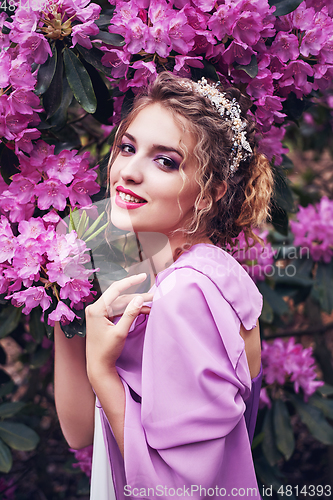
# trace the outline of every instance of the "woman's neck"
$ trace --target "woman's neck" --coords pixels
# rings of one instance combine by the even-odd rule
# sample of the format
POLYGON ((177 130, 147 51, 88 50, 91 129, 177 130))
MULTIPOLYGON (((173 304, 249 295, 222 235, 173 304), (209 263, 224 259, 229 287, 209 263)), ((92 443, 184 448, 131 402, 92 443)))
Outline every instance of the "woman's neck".
POLYGON ((174 262, 178 259, 181 254, 195 244, 201 243, 212 244, 211 240, 207 237, 199 238, 189 243, 183 235, 175 235, 171 238, 161 233, 138 233, 137 236, 139 242, 143 250, 145 258, 148 259, 149 263, 151 279, 151 283, 154 284, 155 280, 157 274, 166 269, 174 262))

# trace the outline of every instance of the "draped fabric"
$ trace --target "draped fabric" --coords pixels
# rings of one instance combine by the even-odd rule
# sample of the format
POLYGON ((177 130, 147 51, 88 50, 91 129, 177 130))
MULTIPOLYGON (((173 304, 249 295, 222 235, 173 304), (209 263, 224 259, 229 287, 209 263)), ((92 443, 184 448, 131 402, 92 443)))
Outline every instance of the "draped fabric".
MULTIPOLYGON (((151 498, 190 497, 196 499, 230 496, 241 498, 251 496, 259 497, 252 459, 249 436, 244 416, 247 401, 253 399, 253 390, 242 338, 239 333, 241 324, 248 330, 254 328, 261 311, 262 298, 253 281, 231 255, 212 245, 198 244, 180 256, 176 262, 157 276, 150 316, 140 315, 132 326, 122 354, 116 365, 125 389, 126 400, 124 436, 124 459, 121 457, 104 412, 100 409, 105 444, 112 470, 117 500, 128 498, 151 498)), ((247 412, 253 432, 256 410, 251 401, 251 411, 247 412)))

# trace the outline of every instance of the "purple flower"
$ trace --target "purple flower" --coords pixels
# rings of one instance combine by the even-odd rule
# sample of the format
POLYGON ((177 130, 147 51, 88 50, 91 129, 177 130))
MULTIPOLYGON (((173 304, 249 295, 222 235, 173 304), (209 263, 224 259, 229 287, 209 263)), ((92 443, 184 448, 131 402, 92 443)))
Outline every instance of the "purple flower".
POLYGON ((301 253, 305 253, 308 249, 311 256, 316 262, 320 260, 329 263, 333 255, 333 201, 324 196, 318 204, 305 207, 300 206, 297 215, 297 220, 290 222, 292 231, 295 235, 294 244, 301 247, 301 253))
POLYGON ((58 179, 50 179, 46 181, 39 184, 35 187, 35 194, 38 200, 38 208, 42 210, 46 210, 52 206, 57 209, 61 211, 65 209, 66 205, 66 199, 68 195, 68 188, 64 185, 60 183, 58 179))
POLYGON ((67 184, 71 182, 74 178, 74 174, 78 172, 80 164, 81 157, 76 155, 77 151, 75 150, 70 151, 68 150, 64 150, 57 155, 49 155, 45 171, 50 179, 57 179, 63 184, 67 184))
POLYGON ((231 5, 227 5, 221 4, 217 9, 210 18, 208 22, 208 26, 211 30, 218 40, 222 40, 227 35, 231 35, 232 27, 236 19, 237 13, 237 8, 233 9, 231 5))
POLYGON ((169 23, 169 30, 168 34, 171 41, 171 49, 185 55, 191 50, 192 46, 193 48, 195 31, 188 23, 187 18, 183 9, 175 14, 171 19, 169 23))
POLYGON ((12 231, 11 226, 7 218, 1 215, 0 230, 0 263, 7 262, 5 261, 11 262, 14 255, 17 247, 17 243, 12 231))
POLYGON ((255 114, 257 120, 262 126, 262 131, 268 131, 274 121, 280 123, 282 123, 286 115, 280 112, 283 109, 282 102, 284 99, 277 96, 266 96, 259 99, 256 104, 257 108, 255 114))
POLYGON ((91 476, 92 458, 93 451, 93 447, 94 446, 90 445, 86 447, 79 450, 75 450, 70 448, 69 450, 74 453, 75 457, 75 459, 79 462, 77 463, 73 463, 72 466, 76 468, 78 467, 89 477, 91 476))
POLYGON ((29 179, 24 177, 20 174, 15 174, 13 177, 13 181, 10 185, 8 190, 16 199, 18 203, 23 204, 28 203, 34 200, 34 195, 35 183, 29 179))
POLYGON ((249 95, 256 99, 262 98, 268 95, 272 95, 274 91, 273 81, 273 77, 271 71, 267 69, 263 69, 258 71, 258 73, 256 77, 252 79, 247 87, 247 91, 249 95))
POLYGON ((99 33, 99 29, 97 25, 92 20, 82 24, 73 25, 72 30, 72 43, 71 47, 74 47, 77 43, 84 47, 88 49, 92 49, 92 44, 89 35, 96 35, 99 33))
POLYGON ((285 129, 283 126, 279 128, 272 126, 269 131, 263 133, 258 140, 258 152, 265 154, 267 158, 272 161, 274 157, 274 163, 279 166, 282 162, 282 154, 286 154, 289 150, 286 148, 284 148, 281 142, 285 134, 285 129))
POLYGON ((93 285, 86 280, 78 279, 72 279, 62 287, 60 291, 60 298, 63 299, 69 298, 74 304, 81 302, 82 298, 89 296, 92 286, 93 285))
POLYGON ((127 28, 125 34, 126 49, 132 54, 140 52, 145 46, 146 40, 148 36, 148 27, 140 18, 136 17, 128 21, 127 28))
POLYGON ((321 49, 323 48, 327 38, 327 32, 320 27, 314 28, 316 29, 308 30, 302 40, 300 51, 303 56, 307 57, 311 54, 314 55, 318 55, 321 49))
POLYGON ((95 182, 96 176, 96 172, 91 172, 82 178, 80 177, 75 178, 69 187, 68 194, 70 202, 73 207, 77 204, 83 207, 91 204, 91 200, 90 195, 94 194, 99 192, 100 186, 95 182))
POLYGON ((50 297, 46 293, 45 289, 42 287, 31 287, 27 289, 20 292, 15 292, 10 296, 5 298, 11 298, 11 303, 17 307, 21 307, 24 303, 25 307, 21 310, 25 314, 29 314, 32 309, 40 305, 44 312, 49 306, 52 301, 50 297))
MULTIPOLYGON (((281 339, 276 339, 271 343, 264 341, 262 343, 262 359, 264 379, 265 383, 269 385, 275 384, 284 385, 289 379, 294 385, 294 389, 297 394, 302 387, 305 401, 325 382, 316 380, 316 370, 315 361, 312 355, 312 347, 307 348, 303 348, 301 344, 295 344, 295 340, 292 336, 286 343, 281 339)), ((266 387, 265 403, 268 404, 267 397, 267 389, 266 387)))
POLYGON ((147 62, 141 61, 137 61, 133 64, 133 68, 138 69, 135 73, 133 78, 128 83, 128 87, 141 87, 147 84, 147 82, 152 81, 156 76, 156 67, 154 61, 147 62))
POLYGON ((48 323, 50 326, 54 326, 56 321, 60 321, 62 325, 63 324, 68 324, 73 321, 75 317, 77 317, 73 311, 63 302, 59 301, 55 310, 50 313, 48 317, 48 323))
POLYGON ((43 261, 40 251, 41 251, 39 246, 34 239, 24 241, 26 245, 17 247, 13 259, 13 266, 17 271, 17 276, 23 280, 29 280, 33 281, 39 279, 39 272, 41 268, 41 264, 43 261))
POLYGON ((228 47, 223 53, 223 60, 230 66, 233 62, 237 62, 238 64, 245 65, 249 64, 251 60, 251 56, 255 53, 254 52, 251 47, 244 43, 240 42, 232 41, 228 47))
MULTIPOLYGON (((169 44, 170 46, 171 41, 168 35, 168 28, 166 23, 156 22, 153 27, 148 27, 148 34, 145 48, 146 52, 151 53, 156 53, 163 58, 165 58, 169 55, 170 51, 169 44)), ((137 62, 143 62, 142 60, 137 62)))
POLYGON ((242 42, 249 45, 253 45, 259 40, 260 36, 260 32, 263 26, 262 21, 261 15, 257 12, 251 11, 243 11, 237 18, 232 27, 232 34, 237 41, 242 42))
POLYGON ((298 55, 299 57, 298 38, 293 34, 286 33, 282 32, 279 32, 276 37, 272 44, 271 48, 271 52, 279 58, 283 62, 288 62, 286 61, 297 59, 298 55))
MULTIPOLYGON (((255 282, 265 280, 266 274, 271 275, 274 261, 274 252, 270 244, 267 240, 268 231, 260 231, 256 229, 254 231, 264 242, 264 248, 260 243, 256 243, 248 249, 244 235, 242 232, 237 238, 237 246, 230 249, 234 257, 243 267, 249 274, 255 282)), ((254 242, 250 239, 249 243, 251 246, 254 242)))

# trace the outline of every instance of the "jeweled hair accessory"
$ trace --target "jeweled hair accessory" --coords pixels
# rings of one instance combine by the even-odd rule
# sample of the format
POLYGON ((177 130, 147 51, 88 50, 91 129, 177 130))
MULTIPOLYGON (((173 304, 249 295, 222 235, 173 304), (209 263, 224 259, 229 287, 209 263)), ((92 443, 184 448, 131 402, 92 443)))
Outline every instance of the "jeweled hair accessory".
POLYGON ((193 91, 193 89, 199 94, 208 98, 217 111, 226 121, 230 122, 230 126, 234 133, 232 151, 232 159, 230 165, 230 170, 232 176, 239 166, 240 162, 244 160, 252 155, 252 149, 246 138, 246 131, 244 130, 248 124, 241 119, 241 109, 239 104, 235 98, 229 100, 226 96, 226 94, 218 90, 219 83, 209 84, 203 76, 198 82, 192 82, 184 80, 180 82, 183 87, 193 91))

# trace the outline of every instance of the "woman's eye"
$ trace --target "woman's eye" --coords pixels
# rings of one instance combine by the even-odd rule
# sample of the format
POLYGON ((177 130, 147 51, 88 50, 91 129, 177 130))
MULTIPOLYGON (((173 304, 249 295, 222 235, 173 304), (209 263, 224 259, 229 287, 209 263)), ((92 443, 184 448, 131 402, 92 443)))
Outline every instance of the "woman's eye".
POLYGON ((134 153, 135 151, 134 147, 130 144, 126 143, 123 143, 119 145, 119 148, 122 153, 134 153))
POLYGON ((155 159, 156 162, 164 168, 167 169, 178 169, 179 167, 178 163, 172 159, 167 157, 159 157, 155 159))

